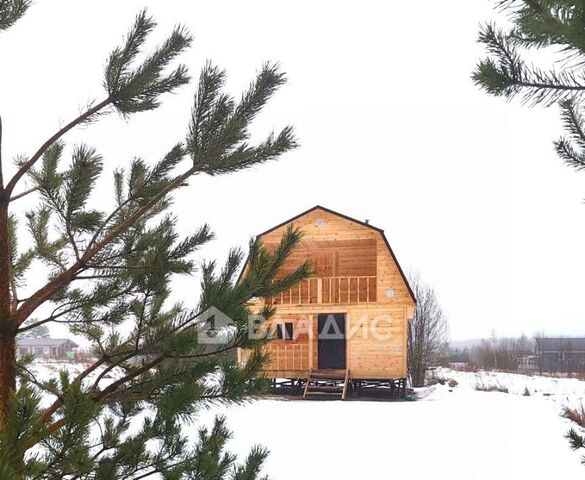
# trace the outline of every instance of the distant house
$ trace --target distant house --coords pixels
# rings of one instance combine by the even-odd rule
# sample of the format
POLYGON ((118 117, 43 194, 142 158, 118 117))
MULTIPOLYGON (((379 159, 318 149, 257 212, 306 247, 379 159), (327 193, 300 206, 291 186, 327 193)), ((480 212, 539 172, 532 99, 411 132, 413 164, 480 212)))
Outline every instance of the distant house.
POLYGON ((585 372, 585 338, 551 337, 536 338, 536 355, 538 359, 539 369, 542 372, 548 372, 552 373, 557 372, 565 373, 578 372, 585 372))
POLYGON ((517 364, 517 370, 525 372, 534 372, 539 370, 539 357, 535 355, 522 355, 516 358, 517 364))
POLYGON ((32 354, 38 357, 50 359, 74 359, 78 346, 78 344, 68 339, 36 338, 22 338, 17 340, 17 346, 19 355, 22 356, 28 354, 32 354))

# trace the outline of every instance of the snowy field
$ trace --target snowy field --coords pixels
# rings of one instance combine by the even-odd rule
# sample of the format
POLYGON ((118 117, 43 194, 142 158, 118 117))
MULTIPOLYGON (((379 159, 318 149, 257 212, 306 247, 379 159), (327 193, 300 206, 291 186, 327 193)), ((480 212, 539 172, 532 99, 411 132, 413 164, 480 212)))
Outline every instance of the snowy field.
MULTIPOLYGON (((412 402, 321 402, 262 400, 243 407, 215 410, 227 415, 229 426, 237 433, 231 447, 242 455, 253 442, 269 446, 271 453, 266 471, 273 479, 290 480, 303 476, 307 478, 391 478, 395 476, 407 478, 470 479, 543 479, 585 474, 585 467, 580 464, 579 454, 571 451, 564 436, 572 424, 559 416, 558 403, 546 397, 475 391, 475 382, 470 389, 463 383, 454 388, 438 385, 419 391, 420 400, 412 402)), ((584 391, 585 384, 580 383, 574 390, 584 391)), ((464 376, 456 372, 455 377, 464 376)))
MULTIPOLYGON (((417 400, 401 402, 347 401, 258 400, 242 406, 212 409, 201 413, 199 422, 210 423, 215 414, 225 414, 235 437, 229 448, 243 457, 254 443, 268 446, 271 452, 265 471, 273 480, 377 478, 497 479, 518 479, 579 478, 585 474, 585 467, 580 462, 581 453, 571 451, 564 436, 573 424, 560 416, 564 405, 578 405, 585 396, 585 382, 573 379, 557 379, 535 376, 486 372, 472 373, 439 369, 435 375, 447 379, 454 379, 459 383, 454 387, 438 384, 417 390, 417 400), (477 384, 486 386, 495 385, 507 388, 510 393, 475 391, 477 384), (531 392, 530 396, 523 396, 526 388, 531 392)), ((47 372, 44 367, 39 367, 44 378, 47 372)))

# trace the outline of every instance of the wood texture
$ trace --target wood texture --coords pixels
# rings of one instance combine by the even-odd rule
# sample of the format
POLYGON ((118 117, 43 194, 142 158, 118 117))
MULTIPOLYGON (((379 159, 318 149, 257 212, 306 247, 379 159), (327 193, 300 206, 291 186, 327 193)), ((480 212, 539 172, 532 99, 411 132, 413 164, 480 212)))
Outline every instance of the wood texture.
MULTIPOLYGON (((272 359, 262 374, 271 378, 306 378, 311 370, 318 371, 317 323, 314 319, 321 313, 344 313, 346 317, 346 364, 352 379, 385 379, 406 377, 406 346, 407 322, 414 312, 414 301, 381 231, 377 230, 322 209, 317 208, 291 222, 304 232, 303 239, 288 260, 281 273, 290 272, 308 258, 312 261, 315 276, 288 292, 271 299, 258 299, 253 306, 259 309, 266 303, 275 305, 278 313, 267 323, 266 328, 274 328, 276 323, 293 322, 295 333, 294 340, 273 340, 268 347, 272 359)), ((266 248, 271 249, 277 245, 288 224, 284 224, 260 237, 266 248)))

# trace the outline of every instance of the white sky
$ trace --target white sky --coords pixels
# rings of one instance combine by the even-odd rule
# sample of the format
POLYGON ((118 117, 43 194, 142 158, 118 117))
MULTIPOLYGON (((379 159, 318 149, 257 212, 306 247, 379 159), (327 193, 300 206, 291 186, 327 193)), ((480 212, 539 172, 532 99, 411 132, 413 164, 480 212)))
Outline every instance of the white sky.
MULTIPOLYGON (((585 266, 585 190, 581 176, 560 164, 550 142, 562 133, 557 110, 529 109, 484 95, 472 84, 469 75, 483 51, 476 41, 479 22, 495 17, 488 1, 352 2, 190 1, 38 0, 24 20, 0 36, 0 111, 4 124, 4 158, 34 151, 60 124, 69 120, 88 100, 103 97, 102 70, 109 51, 118 44, 141 7, 147 5, 160 24, 156 37, 161 38, 177 20, 188 26, 196 38, 192 49, 182 58, 196 76, 207 57, 229 71, 229 88, 235 95, 244 89, 263 60, 279 60, 290 79, 256 123, 258 133, 293 123, 303 146, 280 161, 246 172, 220 178, 197 177, 177 198, 175 209, 185 233, 208 221, 219 238, 202 250, 202 258, 224 258, 229 246, 246 246, 248 238, 318 203, 383 228, 404 269, 418 270, 435 288, 450 319, 452 339, 486 336, 494 329, 499 336, 539 332, 585 335, 585 299, 582 289, 585 266)), ((112 169, 138 156, 154 161, 185 135, 195 85, 165 98, 164 106, 155 112, 137 115, 128 124, 114 114, 65 138, 69 144, 84 141, 96 147, 105 157, 107 173, 100 187, 99 202, 109 202, 112 169)), ((197 290, 198 277, 178 281, 175 292, 189 303, 197 290)), ((31 207, 24 200, 14 206, 31 207)))

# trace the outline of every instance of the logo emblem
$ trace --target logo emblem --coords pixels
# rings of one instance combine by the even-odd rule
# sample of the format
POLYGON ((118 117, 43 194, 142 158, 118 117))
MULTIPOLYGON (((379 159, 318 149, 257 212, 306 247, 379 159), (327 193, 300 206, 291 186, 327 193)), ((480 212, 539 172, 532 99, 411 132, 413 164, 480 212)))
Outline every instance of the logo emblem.
POLYGON ((235 324, 230 317, 225 314, 215 307, 210 307, 199 315, 198 322, 199 344, 224 344, 228 342, 235 332, 235 324))

